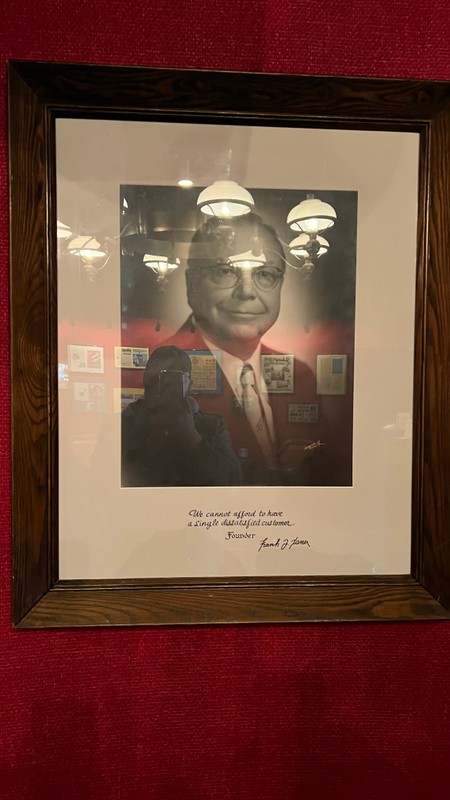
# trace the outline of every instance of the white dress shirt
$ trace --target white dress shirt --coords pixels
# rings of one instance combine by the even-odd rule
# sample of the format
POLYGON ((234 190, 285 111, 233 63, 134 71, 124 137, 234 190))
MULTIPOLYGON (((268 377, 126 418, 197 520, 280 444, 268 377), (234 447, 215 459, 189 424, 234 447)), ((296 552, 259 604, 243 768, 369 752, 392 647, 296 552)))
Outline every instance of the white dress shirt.
POLYGON ((267 387, 261 371, 261 343, 249 357, 243 360, 219 348, 201 331, 203 340, 212 353, 219 352, 221 356, 218 363, 225 377, 232 389, 239 404, 243 407, 243 391, 241 381, 241 375, 244 364, 250 364, 253 370, 265 418, 272 443, 272 453, 268 453, 261 436, 254 430, 255 435, 263 449, 269 466, 273 467, 273 454, 277 449, 272 409, 269 402, 267 387))

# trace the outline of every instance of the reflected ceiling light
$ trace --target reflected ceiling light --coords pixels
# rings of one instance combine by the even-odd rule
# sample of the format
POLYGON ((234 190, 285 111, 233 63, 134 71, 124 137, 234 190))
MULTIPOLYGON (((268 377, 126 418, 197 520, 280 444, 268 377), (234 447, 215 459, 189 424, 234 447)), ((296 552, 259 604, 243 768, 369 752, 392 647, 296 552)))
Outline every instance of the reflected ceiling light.
POLYGON ((177 181, 177 185, 182 188, 190 188, 194 186, 194 181, 191 179, 190 174, 189 160, 187 158, 185 166, 183 170, 184 174, 182 172, 182 177, 177 181))
POLYGON ((67 249, 70 254, 80 256, 82 262, 88 277, 88 281, 93 281, 96 274, 102 270, 108 262, 111 254, 92 236, 75 236, 69 243, 67 249))
MULTIPOLYGON (((169 281, 169 275, 180 266, 180 259, 178 258, 161 255, 148 254, 144 254, 143 259, 144 265, 150 268, 155 273, 157 277, 156 279, 157 285, 162 292, 164 292, 169 281)), ((158 312, 156 321, 155 330, 159 332, 161 325, 159 312, 158 312)))
POLYGON ((258 256, 251 250, 244 253, 229 256, 228 261, 231 264, 242 269, 251 269, 263 266, 266 262, 266 258, 263 252, 258 256))
POLYGON ((327 252, 329 248, 329 242, 323 237, 318 235, 312 239, 307 233, 303 233, 290 242, 289 247, 290 253, 299 259, 304 259, 314 257, 318 258, 327 252))
POLYGON ((181 187, 182 188, 190 188, 194 186, 194 182, 189 178, 183 178, 179 180, 178 179, 177 185, 181 187))
POLYGON ((72 230, 66 225, 59 220, 57 220, 57 240, 66 240, 72 237, 72 230))
POLYGON ((228 219, 249 213, 254 206, 254 201, 252 195, 243 187, 234 181, 228 180, 218 180, 203 190, 198 197, 197 204, 198 208, 206 215, 216 217, 223 219, 228 219))
POLYGON ((143 263, 148 267, 158 276, 158 279, 162 281, 166 279, 170 273, 177 269, 180 265, 180 259, 176 258, 171 258, 164 256, 148 254, 144 254, 143 259, 143 263))
POLYGON ((290 211, 287 218, 287 223, 292 230, 303 232, 310 234, 317 234, 334 225, 337 215, 335 209, 329 204, 324 202, 308 193, 307 199, 301 202, 290 211))
POLYGON ((107 255, 107 251, 102 246, 95 238, 94 236, 75 236, 68 246, 68 252, 74 255, 78 255, 85 261, 91 262, 103 258, 107 255))
POLYGON ((329 204, 317 198, 312 194, 307 194, 307 198, 291 209, 286 220, 292 230, 301 233, 289 243, 289 252, 300 261, 300 265, 290 264, 296 269, 300 270, 306 280, 311 279, 317 259, 329 250, 329 242, 318 234, 333 226, 337 216, 335 209, 329 204))

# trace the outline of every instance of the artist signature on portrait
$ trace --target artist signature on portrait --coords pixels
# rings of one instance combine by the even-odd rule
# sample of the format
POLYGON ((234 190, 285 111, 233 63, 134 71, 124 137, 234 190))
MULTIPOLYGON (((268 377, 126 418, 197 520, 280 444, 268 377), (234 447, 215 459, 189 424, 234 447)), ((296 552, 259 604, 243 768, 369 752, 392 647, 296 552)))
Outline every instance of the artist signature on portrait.
POLYGON ((304 447, 304 451, 310 451, 318 449, 321 447, 325 446, 325 443, 320 441, 321 440, 316 440, 318 441, 313 442, 308 445, 304 447))
POLYGON ((279 537, 275 539, 270 539, 266 537, 260 541, 258 552, 265 549, 269 549, 290 550, 295 547, 300 546, 305 546, 310 547, 309 541, 306 539, 300 539, 296 537, 290 539, 286 538, 283 539, 279 537))

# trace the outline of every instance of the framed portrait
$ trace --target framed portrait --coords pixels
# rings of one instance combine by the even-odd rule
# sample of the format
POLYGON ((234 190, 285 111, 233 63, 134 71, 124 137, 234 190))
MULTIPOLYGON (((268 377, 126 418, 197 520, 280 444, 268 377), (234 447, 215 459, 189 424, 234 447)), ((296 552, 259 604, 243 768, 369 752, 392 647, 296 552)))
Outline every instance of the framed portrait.
POLYGON ((149 354, 148 348, 144 347, 120 347, 115 346, 114 351, 115 367, 123 369, 145 369, 149 354))
POLYGON ((142 398, 144 394, 144 388, 130 388, 123 386, 120 388, 116 388, 114 395, 114 407, 115 413, 121 413, 130 404, 142 398))
POLYGON ((315 404, 288 403, 288 410, 289 420, 292 422, 314 424, 318 422, 318 404, 314 403, 315 404))
POLYGON ((447 309, 449 224, 450 86, 445 83, 222 73, 24 62, 9 64, 11 213, 14 624, 19 627, 440 619, 450 617, 450 546, 446 531, 450 433, 446 402, 450 340, 447 309))
POLYGON ((317 355, 317 381, 316 390, 318 395, 322 395, 326 394, 333 395, 342 395, 347 393, 347 354, 327 354, 327 355, 317 355))
POLYGON ((103 347, 88 345, 79 345, 71 344, 67 346, 68 360, 68 367, 70 372, 103 373, 104 369, 103 354, 103 347))
POLYGON ((264 379, 268 393, 294 393, 294 355, 282 354, 277 355, 271 354, 262 354, 262 367, 264 375, 264 379))
POLYGON ((191 390, 193 394, 207 393, 216 394, 221 392, 222 371, 221 368, 221 355, 220 351, 186 350, 191 362, 191 390))

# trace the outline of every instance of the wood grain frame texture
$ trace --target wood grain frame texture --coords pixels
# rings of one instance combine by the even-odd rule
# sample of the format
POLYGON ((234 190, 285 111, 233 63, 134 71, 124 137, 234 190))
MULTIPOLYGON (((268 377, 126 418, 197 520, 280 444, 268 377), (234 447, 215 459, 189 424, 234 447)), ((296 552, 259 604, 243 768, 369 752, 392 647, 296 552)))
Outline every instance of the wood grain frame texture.
POLYGON ((13 623, 18 628, 372 620, 438 620, 450 618, 450 114, 450 83, 401 80, 338 78, 95 66, 18 61, 9 63, 9 125, 11 217, 12 413, 13 623), (55 119, 59 116, 116 119, 147 119, 284 124, 314 127, 416 131, 421 135, 415 345, 412 507, 412 558, 410 575, 379 576, 80 581, 58 580, 58 456, 55 162, 55 119))

